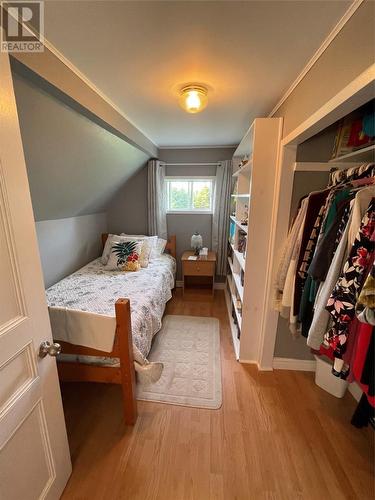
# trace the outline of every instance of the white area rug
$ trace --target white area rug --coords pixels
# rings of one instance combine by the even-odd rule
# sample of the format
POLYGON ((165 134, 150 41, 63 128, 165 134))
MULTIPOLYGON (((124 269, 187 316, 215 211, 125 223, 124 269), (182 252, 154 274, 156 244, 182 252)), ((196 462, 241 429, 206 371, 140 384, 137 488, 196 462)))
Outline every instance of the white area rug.
POLYGON ((137 385, 137 399, 202 408, 217 409, 221 406, 222 400, 220 349, 219 321, 215 318, 169 315, 164 317, 162 330, 156 335, 149 358, 150 361, 160 362, 164 363, 164 369, 161 377, 158 382, 147 386, 137 385))

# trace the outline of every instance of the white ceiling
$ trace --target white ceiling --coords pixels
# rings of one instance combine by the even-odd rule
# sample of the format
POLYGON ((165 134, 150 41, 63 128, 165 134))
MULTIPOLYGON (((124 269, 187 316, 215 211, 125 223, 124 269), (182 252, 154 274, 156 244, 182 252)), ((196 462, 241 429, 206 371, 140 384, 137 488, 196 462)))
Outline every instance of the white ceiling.
POLYGON ((294 80, 352 2, 346 1, 309 1, 215 1, 50 1, 46 3, 45 22, 45 37, 110 99, 122 110, 123 114, 158 146, 184 146, 229 145, 238 143, 254 117, 267 115, 294 80), (208 107, 201 114, 191 115, 178 108, 177 91, 180 84, 199 81, 210 87, 208 107))

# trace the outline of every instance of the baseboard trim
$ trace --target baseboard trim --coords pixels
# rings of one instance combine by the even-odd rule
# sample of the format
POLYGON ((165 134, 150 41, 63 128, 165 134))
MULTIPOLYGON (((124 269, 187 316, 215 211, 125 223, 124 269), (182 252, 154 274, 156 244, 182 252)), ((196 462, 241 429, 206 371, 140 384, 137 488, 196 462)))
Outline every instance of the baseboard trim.
MULTIPOLYGON (((214 285, 214 289, 220 290, 224 290, 225 288, 225 283, 218 282, 217 284, 215 281, 214 285)), ((176 287, 178 288, 182 288, 183 286, 183 281, 177 280, 176 283, 176 287)))
POLYGON ((254 360, 249 360, 240 358, 238 361, 242 364, 252 364, 257 366, 257 362, 254 360))
POLYGON ((348 391, 358 403, 361 398, 363 393, 363 391, 362 390, 356 382, 351 382, 348 387, 348 391))
POLYGON ((290 370, 301 371, 308 371, 315 372, 316 366, 316 360, 302 360, 289 358, 285 358, 275 357, 273 361, 273 368, 276 369, 290 370))

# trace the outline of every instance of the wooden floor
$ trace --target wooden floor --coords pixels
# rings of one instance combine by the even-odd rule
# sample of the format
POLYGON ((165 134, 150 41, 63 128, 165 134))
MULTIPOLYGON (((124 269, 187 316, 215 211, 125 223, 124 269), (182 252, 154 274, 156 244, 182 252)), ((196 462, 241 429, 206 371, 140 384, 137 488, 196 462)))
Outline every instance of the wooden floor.
POLYGON ((181 500, 232 499, 374 499, 374 462, 373 431, 369 429, 358 430, 349 424, 356 403, 349 394, 341 401, 315 386, 312 373, 286 371, 260 372, 254 367, 235 362, 230 338, 223 292, 217 290, 213 301, 208 292, 188 291, 183 300, 179 289, 167 308, 167 314, 176 314, 217 317, 221 324, 221 355, 223 387, 223 404, 221 410, 203 410, 139 401, 139 417, 135 428, 123 426, 120 387, 95 384, 67 384, 62 388, 73 466, 73 473, 64 493, 63 499, 181 500))

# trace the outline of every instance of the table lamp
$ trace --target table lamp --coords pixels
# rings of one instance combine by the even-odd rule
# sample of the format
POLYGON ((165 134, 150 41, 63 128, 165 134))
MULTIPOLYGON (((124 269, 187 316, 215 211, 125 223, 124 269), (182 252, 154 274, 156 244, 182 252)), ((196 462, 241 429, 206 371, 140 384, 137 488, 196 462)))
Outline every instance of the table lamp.
POLYGON ((203 240, 201 235, 200 235, 198 231, 197 231, 192 235, 191 240, 191 247, 194 251, 196 256, 199 256, 199 253, 203 246, 203 240))

